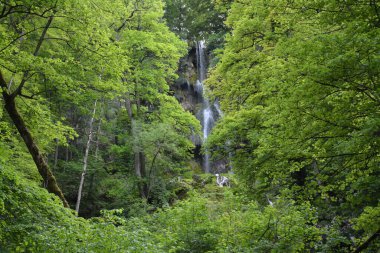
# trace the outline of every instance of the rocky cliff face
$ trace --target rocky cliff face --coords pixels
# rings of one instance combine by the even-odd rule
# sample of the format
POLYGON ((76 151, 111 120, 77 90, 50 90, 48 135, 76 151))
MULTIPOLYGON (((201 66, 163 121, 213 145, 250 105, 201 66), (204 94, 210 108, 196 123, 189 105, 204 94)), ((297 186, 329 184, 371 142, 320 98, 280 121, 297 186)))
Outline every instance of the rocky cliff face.
POLYGON ((172 92, 173 90, 175 96, 182 105, 184 109, 191 112, 195 115, 197 111, 201 105, 202 101, 202 95, 197 91, 195 86, 198 74, 197 71, 197 65, 196 52, 195 48, 191 48, 187 56, 181 59, 179 68, 178 73, 179 77, 176 81, 174 85, 171 86, 172 92))
MULTIPOLYGON (((195 115, 197 115, 201 109, 202 105, 202 95, 197 90, 195 86, 198 74, 197 69, 197 64, 196 51, 195 47, 192 47, 184 58, 181 59, 178 72, 179 77, 173 85, 171 85, 171 90, 176 98, 181 104, 185 110, 190 112, 195 115)), ((193 164, 193 167, 197 167, 201 168, 202 166, 203 157, 201 153, 202 140, 201 136, 197 135, 191 136, 192 140, 195 145, 194 154, 194 159, 196 164, 193 164)))
POLYGON ((213 101, 208 101, 203 94, 203 88, 202 79, 206 76, 208 61, 206 50, 201 49, 198 42, 190 49, 188 55, 181 60, 178 72, 179 77, 171 87, 172 91, 185 110, 189 111, 196 116, 199 121, 201 122, 203 135, 202 136, 196 135, 192 136, 192 140, 196 147, 194 151, 194 158, 196 162, 205 172, 226 172, 226 161, 209 161, 209 156, 202 154, 201 150, 203 142, 211 130, 215 122, 220 116, 220 111, 218 105, 213 101), (209 121, 205 118, 206 116, 210 118, 210 113, 213 120, 209 121), (199 64, 201 60, 203 64, 199 64))

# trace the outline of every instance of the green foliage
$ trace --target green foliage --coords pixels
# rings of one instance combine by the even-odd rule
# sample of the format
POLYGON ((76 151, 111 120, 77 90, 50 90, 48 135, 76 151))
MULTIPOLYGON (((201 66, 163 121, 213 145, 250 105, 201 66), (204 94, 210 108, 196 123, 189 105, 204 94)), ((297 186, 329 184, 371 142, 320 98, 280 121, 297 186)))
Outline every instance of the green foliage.
MULTIPOLYGON (((43 2, 34 0, 25 2, 1 1, 0 30, 2 39, 0 43, 0 70, 8 85, 5 92, 10 93, 19 90, 16 101, 18 109, 39 148, 47 156, 70 203, 75 204, 85 147, 89 133, 88 124, 95 98, 99 101, 93 129, 95 138, 90 147, 89 167, 83 197, 85 215, 95 215, 103 208, 116 208, 141 205, 137 185, 142 180, 150 183, 161 204, 167 203, 172 196, 167 186, 171 176, 186 167, 192 145, 189 139, 192 131, 199 131, 199 124, 192 115, 184 111, 176 100, 168 95, 169 89, 168 82, 175 79, 178 59, 186 53, 186 45, 171 32, 163 20, 163 2, 159 0, 139 1, 53 1, 43 2), (135 178, 133 160, 135 150, 144 151, 149 176, 140 180, 135 178), (141 124, 141 129, 132 129, 136 124, 141 124), (162 147, 156 148, 158 142, 162 147)), ((0 149, 9 150, 1 155, 2 160, 12 162, 18 170, 24 170, 26 176, 40 182, 39 177, 20 140, 16 138, 8 119, 1 113, 0 129, 4 134, 0 141, 0 149)))
POLYGON ((121 252, 161 252, 150 238, 150 233, 145 227, 138 227, 139 221, 132 220, 127 223, 125 219, 117 218, 120 211, 104 212, 103 217, 92 220, 86 220, 82 218, 77 218, 71 210, 64 208, 57 197, 53 196, 32 182, 14 173, 10 167, 0 166, 0 173, 0 248, 2 252, 121 252))
MULTIPOLYGON (((3 109, 5 100, 0 98, 0 251, 11 252, 316 252, 349 252, 366 243, 379 229, 379 112, 380 42, 378 4, 374 1, 328 1, 248 0, 232 1, 166 0, 166 10, 161 0, 103 1, 98 0, 70 1, 1 1, 0 6, 0 71, 6 82, 2 87, 2 94, 9 95, 15 91, 17 108, 40 148, 48 157, 68 200, 73 204, 76 200, 84 153, 89 135, 88 124, 94 100, 102 103, 95 116, 94 131, 83 194, 82 216, 100 216, 89 220, 78 218, 57 199, 40 186, 40 177, 29 154, 3 109), (190 164, 192 145, 189 137, 200 132, 199 122, 170 95, 168 82, 175 80, 178 61, 186 52, 186 44, 170 31, 166 24, 183 39, 194 40, 207 39, 210 50, 220 47, 226 29, 223 21, 228 13, 226 24, 231 31, 226 37, 225 49, 214 52, 218 58, 210 65, 216 64, 207 83, 214 96, 219 99, 224 115, 209 138, 208 148, 216 159, 230 157, 236 180, 232 175, 233 189, 219 188, 213 182, 214 176, 193 174, 198 167, 190 164), (145 167, 136 172, 136 156, 145 167)), ((367 248, 367 252, 375 252, 380 243, 374 240, 367 248)))
POLYGON ((252 252, 252 249, 256 252, 303 252, 308 249, 313 248, 320 239, 320 233, 317 228, 313 226, 315 219, 315 215, 309 205, 295 207, 291 202, 284 200, 279 200, 274 207, 269 206, 261 209, 256 203, 234 195, 230 192, 226 191, 222 200, 216 201, 210 201, 210 197, 206 198, 195 193, 187 200, 180 203, 173 208, 165 210, 154 215, 155 223, 151 226, 156 228, 153 233, 163 245, 167 252, 252 252))
MULTIPOLYGON (((125 219, 125 210, 121 209, 102 211, 100 217, 87 220, 75 217, 72 211, 62 207, 58 198, 48 193, 34 183, 20 176, 9 167, 1 167, 0 196, 0 243, 2 252, 55 252, 59 251, 72 252, 210 252, 267 252, 304 252, 315 248, 319 252, 337 252, 332 250, 346 240, 333 227, 328 231, 318 228, 316 211, 307 203, 298 206, 292 201, 285 198, 278 198, 272 206, 261 206, 242 195, 235 195, 230 190, 210 185, 207 195, 203 196, 194 191, 187 200, 179 202, 175 207, 165 209, 151 215, 125 219), (321 238, 327 234, 333 239, 329 240, 330 249, 321 244, 321 238), (222 198, 216 197, 221 194, 222 198)), ((357 224, 363 223, 373 211, 368 209, 357 224)))
POLYGON ((211 0, 165 0, 166 5, 165 18, 171 30, 177 34, 183 39, 189 41, 194 41, 207 38, 213 36, 214 45, 219 45, 223 40, 223 36, 225 32, 225 26, 223 22, 225 18, 225 12, 221 12, 215 2, 211 0))
MULTIPOLYGON (((366 207, 363 212, 358 218, 353 220, 355 230, 358 231, 364 231, 364 236, 365 237, 356 239, 356 244, 361 244, 365 242, 369 238, 379 232, 380 216, 380 209, 379 205, 375 207, 366 207)), ((374 241, 370 246, 368 252, 376 252, 380 246, 380 244, 379 240, 374 240, 374 241)))
POLYGON ((379 38, 378 5, 370 2, 346 1, 237 1, 232 3, 227 22, 232 31, 227 37, 224 50, 220 54, 221 60, 213 70, 207 83, 214 96, 218 97, 225 116, 215 128, 208 144, 215 156, 232 155, 232 167, 241 180, 245 181, 247 188, 256 199, 264 203, 266 194, 278 195, 284 192, 298 204, 310 201, 312 207, 318 209, 318 222, 322 226, 336 222, 332 230, 327 229, 326 253, 336 247, 343 251, 352 249, 351 235, 362 237, 366 235, 361 231, 354 232, 350 221, 361 214, 364 208, 371 208, 378 205, 378 195, 380 184, 373 179, 379 177, 379 137, 378 132, 379 106, 379 38))
POLYGON ((376 207, 367 207, 365 208, 363 213, 356 219, 355 224, 355 229, 359 230, 362 229, 370 233, 375 233, 378 228, 379 221, 380 217, 380 207, 378 206, 376 207))

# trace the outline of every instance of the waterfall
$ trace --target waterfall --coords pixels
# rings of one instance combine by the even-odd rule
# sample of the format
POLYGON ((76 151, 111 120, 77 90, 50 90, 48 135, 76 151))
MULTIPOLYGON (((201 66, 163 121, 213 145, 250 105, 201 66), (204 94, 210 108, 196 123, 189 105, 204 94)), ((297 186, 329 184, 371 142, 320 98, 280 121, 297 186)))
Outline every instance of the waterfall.
MULTIPOLYGON (((202 124, 203 132, 203 141, 206 141, 214 124, 215 120, 214 113, 212 106, 208 100, 204 93, 203 82, 206 79, 207 69, 205 50, 205 46, 204 41, 198 41, 197 44, 196 51, 197 61, 198 79, 195 85, 195 90, 200 94, 202 94, 202 111, 200 119, 202 124)), ((203 167, 205 173, 210 173, 210 156, 207 152, 204 156, 203 167)))

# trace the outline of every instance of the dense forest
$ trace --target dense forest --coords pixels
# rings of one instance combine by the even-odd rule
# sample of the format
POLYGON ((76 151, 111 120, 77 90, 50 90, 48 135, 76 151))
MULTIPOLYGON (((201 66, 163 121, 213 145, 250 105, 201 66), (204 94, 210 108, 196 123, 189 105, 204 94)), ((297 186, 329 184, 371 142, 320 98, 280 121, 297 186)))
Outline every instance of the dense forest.
POLYGON ((379 252, 380 239, 380 3, 375 0, 47 0, 0 0, 0 252, 326 252, 379 252))

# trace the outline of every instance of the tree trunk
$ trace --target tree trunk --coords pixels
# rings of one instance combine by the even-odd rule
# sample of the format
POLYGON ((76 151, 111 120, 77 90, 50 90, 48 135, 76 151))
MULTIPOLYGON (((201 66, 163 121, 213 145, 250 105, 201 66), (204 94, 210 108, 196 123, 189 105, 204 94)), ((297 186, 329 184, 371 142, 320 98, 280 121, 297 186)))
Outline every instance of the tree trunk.
MULTIPOLYGON (((135 173, 139 180, 138 185, 139 192, 141 197, 147 199, 148 195, 148 185, 146 181, 146 174, 145 155, 143 151, 135 151, 134 154, 134 163, 135 173)), ((125 104, 126 110, 127 108, 128 115, 131 121, 131 133, 133 136, 134 132, 134 123, 133 125, 134 120, 132 112, 132 103, 130 99, 130 95, 131 94, 127 93, 125 104)), ((137 110, 137 114, 141 113, 140 112, 140 101, 137 97, 136 102, 137 110)), ((123 81, 126 82, 125 78, 123 81)))
POLYGON ((134 163, 135 173, 139 180, 138 185, 139 190, 141 198, 147 198, 148 186, 146 181, 145 183, 146 177, 145 159, 145 155, 144 152, 140 151, 135 151, 134 156, 134 163))
POLYGON ((38 147, 37 146, 29 130, 28 130, 22 117, 19 113, 16 106, 15 98, 9 95, 3 90, 3 96, 5 103, 5 108, 17 129, 19 133, 27 147, 30 154, 31 154, 34 161, 40 174, 44 180, 44 184, 48 191, 58 196, 62 201, 65 207, 69 208, 69 205, 56 181, 56 180, 38 147))
POLYGON ((150 195, 152 184, 153 186, 154 181, 152 180, 152 176, 154 176, 154 168, 155 162, 160 152, 161 148, 159 145, 158 149, 153 158, 151 164, 148 176, 147 177, 147 181, 146 186, 147 184, 146 190, 146 194, 148 200, 150 195))
MULTIPOLYGON (((2 90, 2 94, 4 99, 5 108, 9 116, 15 125, 19 133, 27 147, 36 165, 38 170, 44 181, 45 186, 49 192, 54 194, 58 196, 62 201, 65 207, 69 208, 69 205, 56 181, 56 180, 43 156, 35 142, 22 117, 19 113, 15 101, 16 97, 21 94, 23 88, 27 80, 28 71, 24 72, 23 77, 19 85, 16 90, 12 94, 0 70, 0 86, 2 90)), ((46 34, 55 16, 50 16, 41 34, 33 54, 34 56, 38 55, 46 34)))
POLYGON ((96 136, 96 145, 95 152, 95 156, 96 160, 98 158, 99 146, 99 142, 100 142, 99 138, 101 130, 101 121, 99 118, 99 120, 96 136))
POLYGON ((95 117, 96 109, 96 105, 97 101, 95 100, 93 112, 90 122, 89 129, 88 141, 87 142, 85 153, 83 161, 83 171, 82 171, 80 183, 78 193, 76 205, 76 207, 75 209, 78 214, 80 205, 82 192, 84 183, 85 176, 87 171, 87 164, 90 146, 91 145, 93 130, 92 132, 94 117, 95 117))
POLYGON ((127 110, 128 114, 129 117, 132 122, 132 111, 130 97, 129 93, 128 92, 127 97, 125 102, 125 106, 127 110))
POLYGON ((53 170, 56 171, 57 167, 59 152, 59 142, 57 138, 56 140, 56 145, 54 157, 54 163, 53 170))
POLYGON ((144 152, 140 152, 142 151, 138 152, 140 169, 139 173, 142 180, 141 179, 140 186, 140 194, 143 198, 147 199, 148 195, 148 185, 146 181, 147 180, 146 169, 145 156, 144 152))
POLYGON ((142 177, 141 172, 140 157, 139 152, 135 152, 134 155, 134 161, 135 173, 138 178, 141 178, 142 177))
POLYGON ((69 142, 66 147, 65 152, 65 161, 68 162, 69 160, 69 148, 70 142, 69 142))
POLYGON ((141 175, 142 177, 146 177, 146 169, 145 156, 144 152, 139 152, 140 160, 140 165, 141 175))
POLYGON ((367 249, 369 245, 370 245, 373 240, 374 242, 376 238, 380 236, 380 229, 379 229, 371 236, 362 244, 352 253, 357 253, 361 252, 366 249, 367 249))

